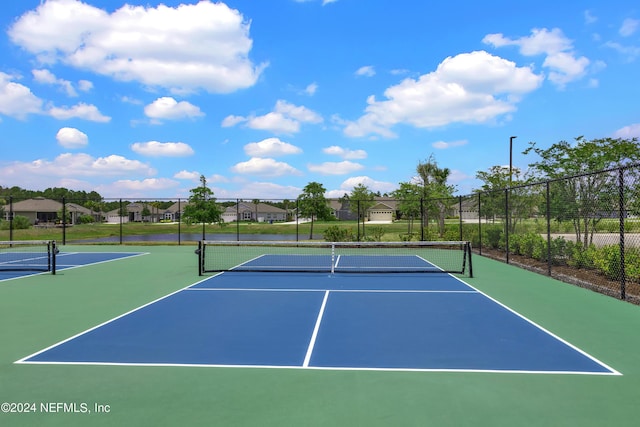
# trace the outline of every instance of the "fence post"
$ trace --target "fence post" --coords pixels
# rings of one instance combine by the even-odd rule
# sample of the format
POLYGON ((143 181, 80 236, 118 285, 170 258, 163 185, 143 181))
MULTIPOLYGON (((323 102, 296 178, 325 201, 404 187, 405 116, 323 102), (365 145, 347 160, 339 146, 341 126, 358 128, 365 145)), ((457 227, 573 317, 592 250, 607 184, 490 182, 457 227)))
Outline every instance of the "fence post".
POLYGON ((66 201, 64 195, 62 198, 62 244, 66 246, 66 201))
POLYGON ((626 274, 625 251, 625 208, 624 177, 624 168, 620 167, 619 172, 618 180, 619 190, 619 217, 620 237, 619 241, 620 261, 620 298, 625 301, 626 297, 626 274))
POLYGON ((181 200, 182 199, 178 198, 178 208, 176 213, 178 217, 178 245, 181 245, 181 216, 182 218, 181 211, 181 200))
POLYGON ((124 214, 123 207, 122 199, 119 199, 119 217, 120 221, 119 228, 119 242, 121 246, 123 243, 123 218, 124 214))
POLYGON ((463 223, 462 204, 462 196, 458 196, 459 202, 459 240, 462 241, 463 239, 463 223))
POLYGON ((547 251, 548 275, 551 276, 552 274, 552 265, 551 242, 551 226, 550 203, 550 181, 546 181, 546 213, 545 213, 547 224, 547 251))
POLYGON ((478 192, 478 244, 479 254, 482 255, 482 227, 481 222, 482 224, 481 205, 481 194, 482 193, 478 192))
POLYGON ((509 264, 509 227, 510 222, 509 199, 509 195, 510 189, 506 188, 505 191, 505 237, 506 263, 509 264))
POLYGON ((424 202, 424 198, 420 197, 420 216, 421 232, 421 236, 420 241, 425 241, 425 223, 424 202))
POLYGON ((13 197, 9 195, 9 240, 13 242, 13 219, 14 215, 13 210, 13 197))
POLYGON ((240 220, 239 207, 240 199, 236 199, 236 240, 239 241, 240 241, 240 220))

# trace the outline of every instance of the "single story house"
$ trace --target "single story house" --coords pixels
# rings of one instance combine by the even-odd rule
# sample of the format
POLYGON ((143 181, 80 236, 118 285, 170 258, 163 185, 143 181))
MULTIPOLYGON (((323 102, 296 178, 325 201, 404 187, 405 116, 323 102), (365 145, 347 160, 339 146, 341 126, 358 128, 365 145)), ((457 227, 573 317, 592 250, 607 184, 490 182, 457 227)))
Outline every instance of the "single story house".
MULTIPOLYGON (((9 219, 10 210, 12 210, 14 217, 18 215, 26 217, 33 225, 53 224, 61 220, 63 205, 61 202, 41 197, 34 198, 12 203, 12 205, 4 208, 5 219, 9 219)), ((65 203, 64 208, 69 219, 68 224, 76 224, 80 222, 80 216, 89 215, 94 217, 94 219, 99 219, 99 215, 95 212, 80 205, 73 203, 65 203)))
POLYGON ((246 221, 269 222, 277 222, 286 221, 287 217, 287 211, 283 209, 264 203, 240 202, 236 204, 228 207, 222 213, 222 222, 246 221))

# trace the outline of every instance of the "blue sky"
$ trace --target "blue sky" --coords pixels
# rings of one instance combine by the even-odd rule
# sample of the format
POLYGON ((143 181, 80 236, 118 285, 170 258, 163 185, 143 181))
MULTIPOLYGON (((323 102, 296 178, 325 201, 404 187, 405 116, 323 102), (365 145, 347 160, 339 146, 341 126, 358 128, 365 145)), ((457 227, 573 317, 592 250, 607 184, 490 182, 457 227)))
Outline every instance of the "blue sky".
POLYGON ((513 166, 524 170, 536 158, 520 154, 532 140, 542 147, 583 135, 587 138, 640 137, 640 7, 633 1, 517 2, 498 0, 453 2, 365 0, 228 0, 224 2, 152 1, 126 3, 109 0, 9 0, 0 10, 0 186, 41 190, 56 187, 98 192, 105 197, 185 198, 203 174, 218 198, 295 198, 309 181, 322 182, 329 197, 340 197, 361 182, 373 191, 389 192, 414 178, 416 164, 433 156, 439 166, 451 169, 449 182, 463 195, 480 186, 475 173, 509 163, 509 138, 514 135, 513 166))

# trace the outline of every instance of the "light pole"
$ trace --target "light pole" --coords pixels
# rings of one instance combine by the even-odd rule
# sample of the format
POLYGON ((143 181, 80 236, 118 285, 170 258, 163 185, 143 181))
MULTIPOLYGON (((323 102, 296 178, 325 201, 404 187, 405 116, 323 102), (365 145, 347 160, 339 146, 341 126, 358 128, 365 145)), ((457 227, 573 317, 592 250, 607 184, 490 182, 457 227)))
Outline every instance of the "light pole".
POLYGON ((510 154, 509 173, 509 185, 511 188, 512 184, 512 168, 513 170, 512 163, 512 156, 513 144, 513 140, 518 137, 516 136, 511 136, 510 139, 510 154))

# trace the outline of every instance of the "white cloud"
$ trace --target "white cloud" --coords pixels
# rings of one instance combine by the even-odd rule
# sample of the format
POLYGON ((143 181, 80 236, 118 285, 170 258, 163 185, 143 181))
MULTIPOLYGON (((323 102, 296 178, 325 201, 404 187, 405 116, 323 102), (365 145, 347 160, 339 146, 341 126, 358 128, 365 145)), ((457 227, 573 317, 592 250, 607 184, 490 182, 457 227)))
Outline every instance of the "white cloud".
POLYGON ((313 96, 316 92, 318 88, 317 82, 316 84, 315 82, 310 84, 304 89, 304 93, 310 96, 313 96))
POLYGON ((96 158, 88 154, 82 153, 75 154, 65 153, 58 156, 53 160, 40 159, 29 162, 14 162, 0 168, 0 184, 7 185, 15 185, 11 183, 19 182, 26 188, 42 188, 44 181, 50 187, 52 183, 70 176, 77 177, 97 177, 101 178, 119 176, 153 176, 158 172, 147 164, 117 155, 96 158))
POLYGON ((135 152, 144 156, 157 157, 184 157, 193 155, 194 151, 188 144, 181 142, 168 142, 164 143, 156 141, 150 141, 148 142, 137 142, 131 145, 131 149, 135 152))
POLYGON ((588 10, 585 10, 584 13, 585 23, 587 24, 591 24, 597 22, 598 18, 594 15, 593 16, 592 11, 588 10))
POLYGON ((528 67, 518 67, 512 62, 483 51, 477 51, 446 58, 434 72, 420 76, 417 80, 409 78, 394 86, 387 88, 384 94, 387 99, 383 101, 377 101, 373 95, 368 98, 365 114, 356 121, 347 123, 344 132, 347 136, 358 137, 375 134, 385 137, 395 137, 390 127, 402 123, 421 128, 434 128, 454 123, 486 123, 516 110, 515 105, 523 95, 536 89, 541 85, 542 77, 537 75, 528 67))
POLYGON ((445 149, 453 147, 462 146, 467 144, 469 142, 466 140, 459 140, 455 141, 451 141, 449 142, 443 141, 438 141, 433 143, 432 146, 437 149, 445 149))
POLYGON ((55 75, 48 70, 44 69, 38 70, 32 70, 32 73, 36 82, 44 84, 56 85, 61 87, 66 93, 70 97, 77 97, 78 95, 71 82, 67 80, 57 78, 55 75))
POLYGON ((94 87, 92 82, 87 80, 79 80, 78 83, 78 89, 82 91, 83 92, 88 92, 92 90, 93 88, 94 87))
POLYGON ((66 148, 72 149, 73 148, 82 148, 88 144, 88 136, 76 128, 64 127, 57 132, 56 137, 57 140, 60 145, 66 148))
POLYGON ((632 46, 625 46, 615 42, 606 42, 604 45, 615 50, 621 54, 627 56, 627 61, 634 61, 640 54, 640 47, 632 46))
POLYGON ((285 186, 269 182, 251 182, 236 190, 231 193, 223 192, 217 192, 215 193, 221 197, 228 197, 244 199, 252 199, 259 197, 262 199, 287 199, 294 200, 302 192, 301 188, 293 186, 285 186))
POLYGON ((388 182, 378 181, 367 176, 354 176, 356 177, 351 177, 342 182, 339 189, 328 191, 324 196, 328 198, 337 198, 342 197, 345 193, 349 194, 353 189, 356 186, 360 184, 364 185, 371 191, 376 192, 380 192, 381 194, 388 193, 396 189, 398 185, 388 182))
POLYGON ((189 171, 184 170, 177 172, 173 177, 177 179, 188 180, 197 181, 200 177, 200 173, 196 171, 189 171))
POLYGON ((286 101, 282 100, 278 100, 273 111, 261 116, 250 116, 246 117, 231 115, 222 120, 222 127, 231 127, 240 123, 246 123, 247 127, 254 129, 270 131, 278 134, 282 133, 291 134, 299 132, 302 123, 318 124, 323 122, 322 117, 317 113, 303 106, 297 106, 286 101))
POLYGON ((352 162, 346 160, 341 162, 325 162, 321 164, 308 164, 307 166, 308 170, 315 173, 319 173, 323 175, 343 175, 351 173, 362 169, 365 167, 361 164, 352 162))
POLYGON ((230 115, 226 117, 222 120, 221 126, 224 127, 232 127, 247 120, 246 118, 241 116, 230 115))
POLYGON ((634 34, 640 27, 640 20, 628 18, 623 21, 623 24, 619 30, 619 34, 624 37, 628 37, 634 34))
POLYGON ((160 5, 156 7, 125 5, 111 13, 77 0, 49 0, 18 18, 8 30, 11 41, 36 56, 41 63, 52 64, 59 62, 84 70, 88 70, 122 81, 137 81, 144 85, 167 88, 174 93, 181 93, 202 89, 214 93, 227 93, 254 85, 266 64, 256 65, 248 58, 253 42, 249 35, 250 23, 240 13, 221 2, 201 1, 195 4, 181 4, 175 7, 160 5))
POLYGON ((119 180, 109 184, 104 184, 97 186, 96 191, 107 197, 121 197, 124 193, 129 197, 148 197, 151 192, 158 191, 165 191, 169 189, 176 188, 180 185, 180 182, 166 178, 148 178, 141 180, 131 180, 129 179, 119 180))
POLYGON ((260 130, 264 130, 280 134, 280 133, 291 134, 299 132, 300 128, 300 123, 287 117, 280 113, 275 112, 271 112, 264 115, 247 119, 247 124, 249 128, 260 130))
POLYGON ((490 34, 484 37, 483 42, 498 48, 506 46, 518 46, 521 54, 526 56, 547 55, 542 66, 550 69, 549 79, 560 88, 564 88, 567 83, 574 81, 584 76, 590 63, 589 59, 583 56, 578 57, 573 48, 573 42, 565 36, 561 30, 557 28, 550 30, 544 28, 540 29, 533 29, 530 36, 513 39, 505 37, 501 34, 490 34))
POLYGON ((247 161, 238 163, 231 168, 234 173, 243 174, 265 176, 273 177, 287 175, 301 175, 300 171, 286 163, 277 161, 271 158, 262 158, 254 157, 247 161))
POLYGON ((372 77, 376 74, 375 69, 373 66, 367 65, 369 66, 363 66, 356 70, 355 74, 358 76, 372 77))
POLYGON ((363 159, 367 157, 366 151, 362 150, 352 150, 348 149, 338 146, 331 146, 323 149, 323 152, 330 155, 335 155, 343 158, 344 159, 348 159, 352 160, 359 159, 363 159))
POLYGON ((560 87, 564 87, 568 83, 580 78, 586 74, 586 70, 590 62, 586 57, 575 58, 572 54, 563 52, 561 52, 554 55, 548 56, 542 65, 551 69, 548 79, 560 87))
POLYGON ((111 117, 103 115, 96 106, 84 103, 80 103, 70 107, 52 107, 47 110, 47 114, 59 120, 66 120, 74 118, 77 118, 95 122, 100 122, 105 123, 110 121, 111 117))
POLYGON ((29 88, 19 83, 13 82, 17 77, 0 72, 0 114, 23 119, 29 114, 37 114, 42 112, 42 100, 33 94, 29 88))
POLYGON ((162 97, 157 99, 149 105, 145 106, 144 111, 146 116, 153 119, 172 120, 178 120, 188 118, 194 118, 204 116, 204 114, 200 109, 200 108, 186 101, 177 101, 171 97, 162 97))
POLYGON ((224 183, 229 182, 229 179, 222 175, 218 174, 215 174, 206 179, 210 183, 224 183))
POLYGON ((616 138, 621 138, 625 139, 638 138, 640 139, 640 123, 635 123, 637 124, 632 124, 624 127, 614 132, 613 137, 616 138))
MULTIPOLYGON (((337 0, 322 0, 322 6, 333 3, 339 1, 337 0)), ((317 0, 293 0, 294 2, 301 3, 311 2, 317 0)))
POLYGON ((250 143, 244 146, 244 150, 246 154, 252 157, 276 157, 284 155, 298 154, 302 153, 302 149, 291 144, 284 142, 277 138, 268 138, 258 142, 250 143))

